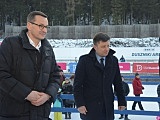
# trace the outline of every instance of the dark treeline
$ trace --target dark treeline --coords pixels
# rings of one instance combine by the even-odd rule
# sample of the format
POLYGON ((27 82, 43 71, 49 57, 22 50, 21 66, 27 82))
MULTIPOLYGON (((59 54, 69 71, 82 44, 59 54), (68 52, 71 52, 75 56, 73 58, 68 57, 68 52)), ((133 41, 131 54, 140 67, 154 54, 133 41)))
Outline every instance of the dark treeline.
POLYGON ((0 29, 3 29, 5 24, 12 25, 18 25, 16 26, 26 25, 26 18, 28 13, 35 10, 39 10, 44 12, 45 13, 49 16, 49 25, 55 26, 56 25, 61 25, 65 26, 74 25, 110 25, 131 24, 155 24, 159 23, 160 15, 159 13, 160 9, 160 0, 0 0, 0 29))

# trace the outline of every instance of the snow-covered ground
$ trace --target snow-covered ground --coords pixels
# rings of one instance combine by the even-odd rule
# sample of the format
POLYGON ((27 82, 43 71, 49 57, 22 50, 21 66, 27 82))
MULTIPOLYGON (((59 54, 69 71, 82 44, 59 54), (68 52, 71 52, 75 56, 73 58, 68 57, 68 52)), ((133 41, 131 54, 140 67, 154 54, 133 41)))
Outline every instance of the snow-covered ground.
MULTIPOLYGON (((160 38, 156 37, 149 37, 147 38, 111 38, 111 47, 159 47, 160 45, 160 38)), ((92 47, 93 44, 92 39, 48 39, 51 44, 54 48, 72 48, 76 47, 77 48, 81 48, 92 47)), ((0 39, 1 42, 4 39, 0 39)))
MULTIPOLYGON (((145 97, 157 97, 157 85, 143 85, 145 89, 144 90, 142 95, 140 96, 145 97)), ((144 108, 144 110, 151 111, 158 111, 158 103, 156 102, 147 102, 143 101, 145 102, 142 101, 142 104, 144 108)), ((156 120, 156 116, 152 116, 136 115, 129 115, 128 117, 132 120, 156 120)), ((81 120, 78 113, 72 113, 72 119, 70 120, 81 120)), ((128 105, 127 109, 130 110, 131 110, 133 102, 134 101, 128 101, 127 104, 128 105)), ((128 96, 134 96, 133 93, 132 85, 130 84, 129 83, 130 91, 130 92, 128 96)), ((115 120, 120 120, 118 119, 120 115, 119 114, 115 114, 115 120)), ((54 116, 53 113, 51 113, 50 118, 53 120, 54 120, 54 116)), ((117 101, 115 101, 114 106, 115 104, 115 109, 117 109, 117 101)), ((137 103, 136 110, 139 110, 138 105, 137 103)), ((64 114, 63 116, 63 120, 65 120, 64 118, 64 114)))

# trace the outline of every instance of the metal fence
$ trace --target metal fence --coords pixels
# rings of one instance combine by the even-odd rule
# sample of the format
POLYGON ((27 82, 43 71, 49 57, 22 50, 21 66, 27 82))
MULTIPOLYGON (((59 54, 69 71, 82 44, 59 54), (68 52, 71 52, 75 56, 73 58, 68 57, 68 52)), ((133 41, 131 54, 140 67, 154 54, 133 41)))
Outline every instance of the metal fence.
MULTIPOLYGON (((147 111, 148 110, 143 111, 129 110, 118 111, 120 110, 114 110, 115 114, 126 114, 139 115, 154 116, 160 116, 160 112, 158 111, 153 110, 147 111)), ((126 97, 126 100, 129 101, 139 101, 154 102, 159 102, 160 100, 160 98, 158 97, 126 97)), ((72 108, 56 107, 52 107, 52 110, 50 111, 55 112, 67 112, 78 113, 78 110, 76 108, 72 108)), ((69 94, 63 94, 59 96, 61 97, 59 98, 64 99, 72 99, 72 100, 74 99, 73 95, 69 94)), ((116 100, 117 100, 116 96, 115 99, 116 100)))

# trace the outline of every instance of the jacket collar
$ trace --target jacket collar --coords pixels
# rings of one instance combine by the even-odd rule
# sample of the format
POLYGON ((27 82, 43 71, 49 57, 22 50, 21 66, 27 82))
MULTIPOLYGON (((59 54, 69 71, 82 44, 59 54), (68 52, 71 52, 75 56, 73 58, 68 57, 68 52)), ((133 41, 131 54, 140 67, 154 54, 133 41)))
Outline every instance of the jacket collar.
MULTIPOLYGON (((104 70, 99 63, 96 57, 95 49, 93 48, 92 48, 88 55, 90 56, 88 57, 91 57, 95 63, 95 67, 96 66, 102 70, 104 70)), ((114 56, 112 55, 116 52, 114 50, 110 49, 109 53, 106 57, 105 63, 105 67, 106 69, 109 64, 108 65, 107 60, 109 63, 109 58, 108 60, 109 56, 114 56)))
MULTIPOLYGON (((20 36, 22 43, 23 48, 27 49, 36 50, 38 50, 36 48, 32 46, 29 42, 29 40, 26 33, 27 33, 28 29, 24 29, 26 30, 22 30, 19 36, 20 36)), ((48 56, 51 56, 52 52, 51 50, 51 46, 47 40, 46 38, 42 40, 41 43, 41 47, 43 47, 39 49, 42 49, 42 53, 44 56, 43 55, 44 58, 48 56)))
MULTIPOLYGON (((21 31, 20 35, 19 35, 22 41, 22 44, 24 48, 29 49, 35 49, 29 42, 29 40, 26 33, 27 33, 28 29, 25 29, 21 31)), ((48 48, 50 45, 46 38, 41 41, 42 47, 46 48, 44 49, 50 49, 48 48)))
MULTIPOLYGON (((89 56, 95 58, 95 49, 93 47, 89 53, 89 56)), ((112 49, 110 49, 108 55, 106 56, 110 56, 114 54, 116 52, 112 49)))

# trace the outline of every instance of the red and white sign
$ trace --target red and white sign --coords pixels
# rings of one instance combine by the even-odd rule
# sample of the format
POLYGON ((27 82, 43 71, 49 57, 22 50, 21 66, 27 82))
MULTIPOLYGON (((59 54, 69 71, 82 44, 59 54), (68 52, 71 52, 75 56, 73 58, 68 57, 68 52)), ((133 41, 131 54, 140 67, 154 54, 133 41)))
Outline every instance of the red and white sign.
POLYGON ((61 68, 62 70, 66 70, 66 68, 67 64, 63 62, 64 63, 60 62, 58 63, 57 63, 61 68))
POLYGON ((144 73, 159 73, 159 68, 158 63, 133 63, 133 72, 144 73))
POLYGON ((120 71, 130 71, 130 63, 122 62, 120 63, 119 64, 120 71))

